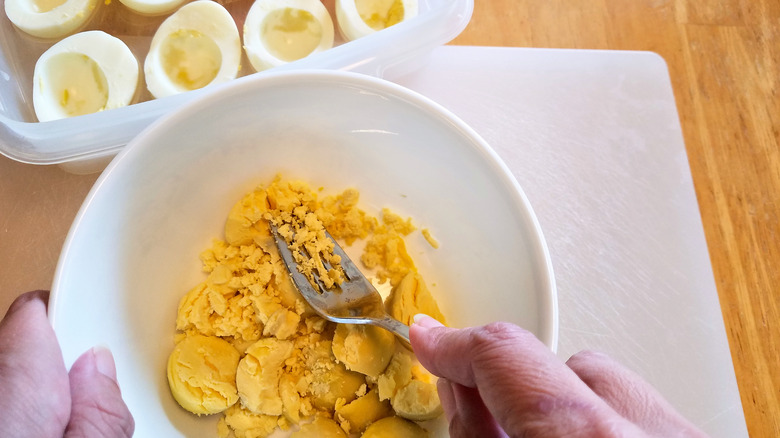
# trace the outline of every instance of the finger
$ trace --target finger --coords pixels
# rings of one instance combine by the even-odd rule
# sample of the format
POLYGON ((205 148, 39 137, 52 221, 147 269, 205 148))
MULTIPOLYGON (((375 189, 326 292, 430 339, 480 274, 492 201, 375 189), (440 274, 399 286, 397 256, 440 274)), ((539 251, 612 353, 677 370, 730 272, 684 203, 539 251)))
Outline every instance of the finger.
POLYGON ((566 363, 594 393, 598 395, 618 413, 650 434, 661 436, 706 436, 680 414, 648 383, 635 373, 605 354, 591 351, 582 351, 571 357, 566 363))
POLYGON ((102 436, 119 437, 131 437, 134 429, 134 421, 127 407, 122 399, 120 390, 116 380, 116 370, 113 358, 108 349, 96 347, 83 354, 73 365, 70 372, 70 379, 72 403, 71 417, 65 433, 65 438, 102 436))
POLYGON ((443 409, 447 420, 449 423, 451 421, 457 408, 454 392, 451 384, 447 379, 442 377, 437 380, 437 390, 440 400, 443 409))
POLYGON ((454 414, 450 420, 449 432, 452 438, 469 438, 473 437, 494 438, 505 438, 507 435, 498 424, 482 400, 479 391, 475 388, 471 388, 455 383, 451 384, 451 386, 456 404, 454 414))
POLYGON ((3 419, 0 423, 0 436, 42 436, 61 437, 70 415, 70 394, 67 374, 56 337, 46 315, 48 291, 32 291, 19 296, 9 308, 0 325, 0 410, 3 419))
POLYGON ((439 326, 425 318, 417 318, 410 330, 410 339, 418 359, 431 373, 470 388, 478 387, 485 406, 510 435, 518 435, 542 433, 551 436, 579 433, 589 433, 596 435, 619 428, 633 429, 631 425, 614 412, 606 403, 597 396, 543 344, 529 332, 509 323, 495 323, 485 326, 457 330, 439 326))

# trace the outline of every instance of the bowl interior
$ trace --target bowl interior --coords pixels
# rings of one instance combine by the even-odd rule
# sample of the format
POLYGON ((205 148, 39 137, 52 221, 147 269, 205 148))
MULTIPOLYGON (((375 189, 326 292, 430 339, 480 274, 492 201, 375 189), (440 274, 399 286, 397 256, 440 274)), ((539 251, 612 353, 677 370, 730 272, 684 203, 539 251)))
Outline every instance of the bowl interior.
MULTIPOLYGON (((215 436, 214 418, 197 418, 179 408, 168 391, 164 364, 173 345, 176 309, 180 298, 204 277, 198 256, 216 238, 220 238, 228 210, 243 194, 279 174, 288 179, 302 179, 330 194, 352 186, 360 190, 362 209, 375 214, 384 206, 412 219, 419 228, 429 228, 441 247, 433 250, 418 232, 407 238, 408 249, 452 326, 461 327, 501 320, 523 325, 554 349, 557 330, 554 280, 544 241, 532 211, 518 184, 492 150, 462 122, 429 100, 382 80, 340 72, 303 72, 272 75, 235 81, 151 126, 114 160, 90 193, 67 238, 53 284, 50 314, 68 365, 94 344, 107 345, 115 354, 122 393, 135 417, 137 436, 215 436)), ((446 425, 435 423, 433 436, 447 436, 446 425)))

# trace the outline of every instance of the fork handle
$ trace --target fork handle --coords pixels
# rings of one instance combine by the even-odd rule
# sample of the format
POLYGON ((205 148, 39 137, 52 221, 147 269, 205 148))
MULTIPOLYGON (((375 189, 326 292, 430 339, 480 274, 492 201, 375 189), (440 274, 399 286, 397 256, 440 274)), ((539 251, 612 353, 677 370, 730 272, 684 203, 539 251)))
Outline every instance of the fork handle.
POLYGON ((408 326, 393 318, 388 316, 383 318, 373 320, 374 324, 387 330, 393 333, 405 347, 411 351, 413 351, 409 337, 409 326, 408 326))

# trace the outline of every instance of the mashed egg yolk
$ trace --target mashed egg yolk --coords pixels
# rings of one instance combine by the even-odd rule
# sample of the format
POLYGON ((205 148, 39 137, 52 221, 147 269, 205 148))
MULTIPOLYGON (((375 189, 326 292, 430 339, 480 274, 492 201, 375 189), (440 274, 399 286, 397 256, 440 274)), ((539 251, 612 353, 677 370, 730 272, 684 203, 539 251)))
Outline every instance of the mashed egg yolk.
POLYGON ((386 306, 402 320, 419 311, 444 318, 431 294, 425 286, 403 244, 403 236, 415 230, 411 222, 385 209, 380 221, 357 208, 359 194, 354 188, 320 200, 318 191, 299 181, 284 181, 277 177, 269 186, 255 189, 233 205, 225 223, 224 240, 218 239, 200 255, 207 278, 189 291, 181 300, 176 321, 176 345, 169 361, 169 384, 175 399, 186 409, 197 414, 223 412, 217 428, 219 436, 266 437, 278 429, 287 430, 298 424, 292 437, 327 436, 343 437, 364 432, 370 436, 395 436, 395 432, 426 433, 416 422, 430 419, 442 414, 434 377, 419 366, 412 352, 399 345, 391 333, 375 327, 331 323, 317 316, 296 290, 270 236, 267 220, 278 221, 327 254, 328 245, 322 241, 325 228, 335 237, 349 242, 367 238, 365 254, 394 289, 386 306))

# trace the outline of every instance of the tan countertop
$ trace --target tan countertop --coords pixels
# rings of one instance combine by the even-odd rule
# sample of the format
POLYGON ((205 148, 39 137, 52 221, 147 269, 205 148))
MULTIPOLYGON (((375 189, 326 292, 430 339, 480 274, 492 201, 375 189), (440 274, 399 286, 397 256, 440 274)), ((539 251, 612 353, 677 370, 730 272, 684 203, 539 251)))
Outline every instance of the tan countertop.
MULTIPOLYGON (((780 327, 775 323, 780 317, 780 272, 776 267, 780 261, 780 229, 778 225, 780 182, 780 86, 780 5, 770 0, 702 2, 687 0, 604 0, 599 2, 522 0, 477 0, 471 24, 452 44, 493 46, 634 50, 655 51, 667 61, 672 81, 738 381, 748 429, 751 436, 780 436, 780 366, 780 327)), ((0 156, 0 312, 4 313, 14 296, 27 290, 49 287, 62 243, 73 218, 97 175, 80 176, 68 174, 58 168, 24 165, 0 156)))

